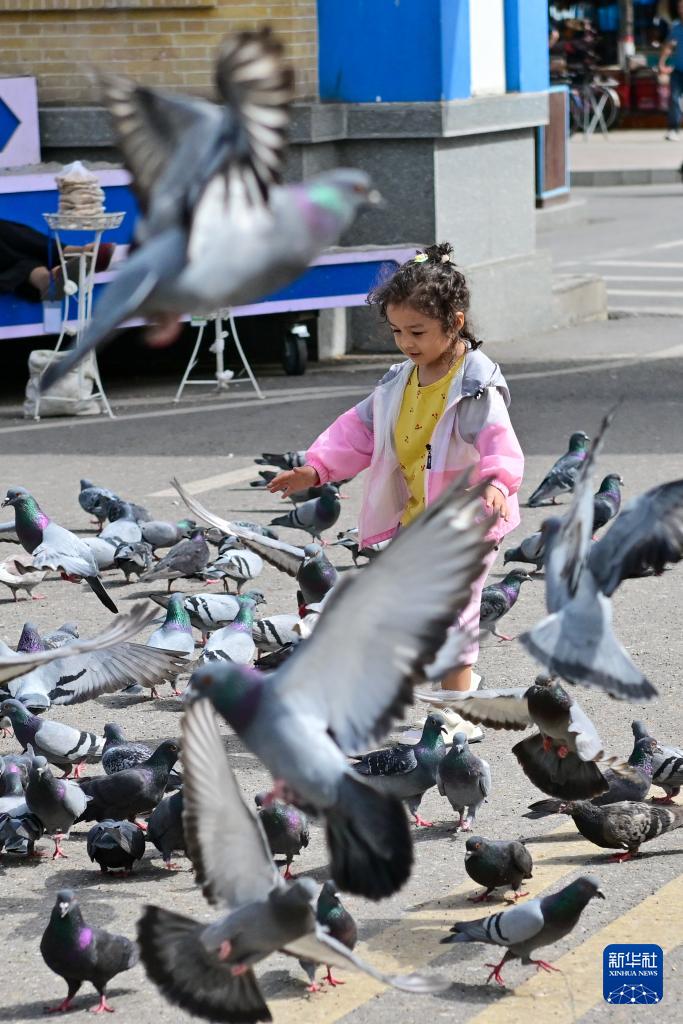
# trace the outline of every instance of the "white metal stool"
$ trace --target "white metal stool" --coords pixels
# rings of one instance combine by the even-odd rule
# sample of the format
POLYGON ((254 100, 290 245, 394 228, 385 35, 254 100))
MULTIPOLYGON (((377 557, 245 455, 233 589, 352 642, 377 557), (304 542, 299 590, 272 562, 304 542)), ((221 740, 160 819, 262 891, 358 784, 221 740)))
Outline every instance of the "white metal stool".
POLYGON ((179 402, 186 385, 213 385, 217 391, 227 390, 229 385, 243 383, 245 379, 236 379, 232 370, 226 370, 224 363, 225 342, 228 337, 232 337, 246 374, 260 400, 266 398, 259 386, 241 345, 234 318, 230 309, 223 309, 204 317, 192 317, 192 323, 200 327, 193 350, 173 401, 179 402), (216 368, 213 379, 190 379, 190 374, 196 365, 205 330, 210 321, 214 323, 214 340, 209 350, 215 354, 216 368), (229 331, 223 328, 223 320, 229 321, 229 331))

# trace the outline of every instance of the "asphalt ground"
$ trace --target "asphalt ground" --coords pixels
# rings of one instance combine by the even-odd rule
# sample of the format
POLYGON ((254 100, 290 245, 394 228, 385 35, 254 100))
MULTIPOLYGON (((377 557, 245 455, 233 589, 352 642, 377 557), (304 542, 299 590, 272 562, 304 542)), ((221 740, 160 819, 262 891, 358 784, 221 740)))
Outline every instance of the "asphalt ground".
MULTIPOLYGON (((542 954, 562 968, 562 974, 538 975, 514 962, 506 967, 507 990, 484 983, 496 950, 477 944, 445 948, 438 943, 454 921, 504 908, 498 898, 482 909, 466 901, 476 889, 463 871, 464 837, 454 832, 453 812, 433 789, 423 801, 423 812, 436 826, 415 831, 416 865, 411 879, 395 897, 377 904, 353 898, 345 901, 359 923, 362 955, 386 970, 432 966, 451 975, 454 986, 439 997, 407 997, 354 973, 343 987, 309 997, 297 963, 276 955, 258 971, 277 1024, 348 1021, 364 1024, 446 1018, 485 1024, 526 1021, 532 1012, 551 1022, 640 1021, 643 1008, 607 1006, 601 995, 602 950, 608 942, 657 942, 665 949, 665 995, 655 1018, 668 1024, 680 1019, 683 926, 682 831, 656 840, 633 862, 618 865, 578 836, 570 819, 553 817, 531 823, 520 816, 537 795, 509 750, 520 734, 489 731, 476 751, 492 765, 493 795, 478 817, 478 831, 488 838, 527 838, 536 866, 529 888, 533 895, 553 890, 582 872, 598 875, 608 900, 591 902, 574 933, 542 954)), ((86 476, 144 504, 161 518, 184 514, 167 482, 175 474, 218 514, 267 521, 289 504, 248 486, 253 456, 261 451, 304 448, 319 431, 370 388, 390 359, 381 358, 319 368, 299 379, 263 375, 264 403, 243 387, 218 397, 197 388, 177 411, 168 405, 173 383, 113 394, 118 418, 22 424, 6 417, 0 427, 3 487, 20 484, 32 490, 52 518, 84 535, 93 529, 76 501, 79 477, 86 476)), ((623 397, 598 471, 622 473, 626 498, 683 473, 682 340, 675 319, 631 318, 584 326, 486 350, 503 364, 513 394, 512 417, 528 459, 521 499, 530 493, 576 428, 594 432, 606 407, 623 397)), ((0 1009, 0 1021, 35 1020, 64 997, 64 984, 43 965, 38 946, 58 888, 77 890, 86 920, 133 937, 141 905, 150 901, 208 921, 213 915, 195 885, 186 859, 177 873, 165 872, 153 846, 130 879, 104 878, 85 856, 86 825, 77 825, 65 845, 69 860, 1 861, 0 934, 6 967, 0 1009)), ((646 706, 624 704, 583 688, 573 691, 597 724, 608 751, 626 755, 631 749, 630 720, 643 717, 663 742, 683 743, 680 686, 683 651, 680 628, 681 567, 656 578, 628 582, 614 598, 615 632, 659 690, 659 698, 646 706)), ((50 716, 92 730, 117 720, 131 737, 151 743, 179 734, 180 704, 166 693, 158 702, 114 695, 72 708, 53 709, 50 716)), ((15 644, 23 621, 30 617, 43 630, 77 618, 84 636, 104 625, 108 615, 89 591, 54 579, 37 588, 48 599, 34 602, 1 598, 2 638, 15 644)), ((139 966, 113 981, 109 995, 123 1022, 182 1022, 191 1018, 165 1002, 139 966)), ((489 687, 531 683, 537 668, 518 644, 486 641, 478 665, 489 687)), ((266 772, 225 728, 230 761, 248 798, 267 784, 266 772)), ((541 578, 523 586, 521 597, 505 621, 506 630, 517 635, 544 614, 541 578)), ((267 566, 261 579, 271 613, 294 609, 294 583, 267 566)), ((322 830, 314 824, 311 844, 294 866, 322 883, 328 863, 322 830)), ((110 572, 105 580, 122 609, 148 589, 110 572)), ((338 529, 354 525, 360 491, 358 479, 347 487, 338 529)), ((509 539, 510 546, 538 527, 546 512, 524 508, 522 526, 509 539)), ((96 1004, 95 993, 86 985, 76 999, 76 1013, 96 1004)), ((331 549, 341 569, 352 565, 346 551, 331 549)), ((425 707, 415 707, 406 720, 419 724, 425 707)), ((282 537, 301 543, 302 534, 282 529, 282 537)), ((0 753, 15 749, 13 740, 2 739, 0 753)), ((330 685, 334 685, 334 656, 330 654, 330 685)), ((490 579, 502 576, 500 558, 490 579)), ((3 543, 0 558, 14 550, 3 543)), ((186 591, 203 589, 191 581, 186 591)))

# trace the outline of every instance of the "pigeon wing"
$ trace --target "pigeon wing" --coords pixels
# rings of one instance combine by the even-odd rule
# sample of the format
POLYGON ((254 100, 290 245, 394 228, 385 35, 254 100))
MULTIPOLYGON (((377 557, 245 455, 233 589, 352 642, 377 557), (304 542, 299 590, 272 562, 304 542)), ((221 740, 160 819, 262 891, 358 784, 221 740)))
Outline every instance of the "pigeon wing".
POLYGON ((137 682, 146 687, 158 687, 161 683, 173 680, 185 665, 185 658, 174 652, 132 643, 124 643, 103 651, 97 651, 86 654, 65 657, 44 669, 52 684, 48 694, 53 704, 60 705, 78 704, 106 693, 112 693, 137 682))
POLYGON ((361 774, 367 776, 407 775, 417 768, 418 764, 413 745, 398 744, 394 746, 366 753, 352 767, 361 774))
POLYGON ((604 759, 604 750, 602 742, 593 723, 577 702, 573 701, 569 710, 569 721, 568 732, 574 735, 575 739, 576 752, 583 761, 596 761, 604 759))
MULTIPOLYGON (((515 729, 522 730, 533 724, 526 698, 528 687, 521 687, 512 689, 477 691, 462 694, 455 692, 449 695, 446 702, 448 706, 457 706, 458 713, 467 720, 495 729, 515 729)), ((430 703, 438 704, 437 700, 430 700, 430 703)))
POLYGON ((265 899, 273 888, 284 884, 274 864, 262 826, 246 804, 226 756, 222 738, 210 702, 201 700, 193 703, 185 713, 182 725, 182 753, 184 768, 183 824, 188 854, 194 866, 196 878, 206 899, 212 904, 223 903, 234 909, 246 903, 265 899))
POLYGON ((518 905, 508 910, 474 921, 460 922, 451 929, 466 935, 473 941, 479 941, 509 947, 526 942, 539 935, 545 924, 540 899, 536 898, 526 903, 518 905))

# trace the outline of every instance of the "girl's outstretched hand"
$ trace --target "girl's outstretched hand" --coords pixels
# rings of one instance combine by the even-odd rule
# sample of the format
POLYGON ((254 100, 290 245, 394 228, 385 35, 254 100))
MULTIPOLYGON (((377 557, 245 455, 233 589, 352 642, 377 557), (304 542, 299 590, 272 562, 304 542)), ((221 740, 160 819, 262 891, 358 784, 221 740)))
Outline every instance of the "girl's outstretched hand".
POLYGON ((273 493, 281 491, 283 498, 287 498, 293 493, 303 490, 308 487, 318 485, 320 481, 317 471, 310 465, 280 472, 267 485, 267 490, 273 493))
POLYGON ((507 521, 509 517, 507 502, 505 496, 498 488, 490 483, 485 489, 482 495, 488 514, 493 514, 498 513, 502 519, 507 521))

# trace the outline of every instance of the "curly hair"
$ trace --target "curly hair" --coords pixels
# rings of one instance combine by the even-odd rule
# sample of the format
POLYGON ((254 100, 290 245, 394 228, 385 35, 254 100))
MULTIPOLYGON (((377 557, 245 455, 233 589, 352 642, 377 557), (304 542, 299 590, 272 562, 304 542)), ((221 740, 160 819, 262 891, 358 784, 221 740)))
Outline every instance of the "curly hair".
POLYGON ((378 307, 382 318, 387 320, 387 306, 408 304, 426 316, 439 321, 445 333, 467 342, 471 349, 477 348, 483 343, 476 339, 468 320, 470 301, 470 292, 464 276, 452 259, 453 247, 448 243, 439 243, 420 251, 384 281, 380 281, 369 293, 366 303, 378 307), (459 331, 455 329, 457 313, 463 313, 465 320, 459 331))

